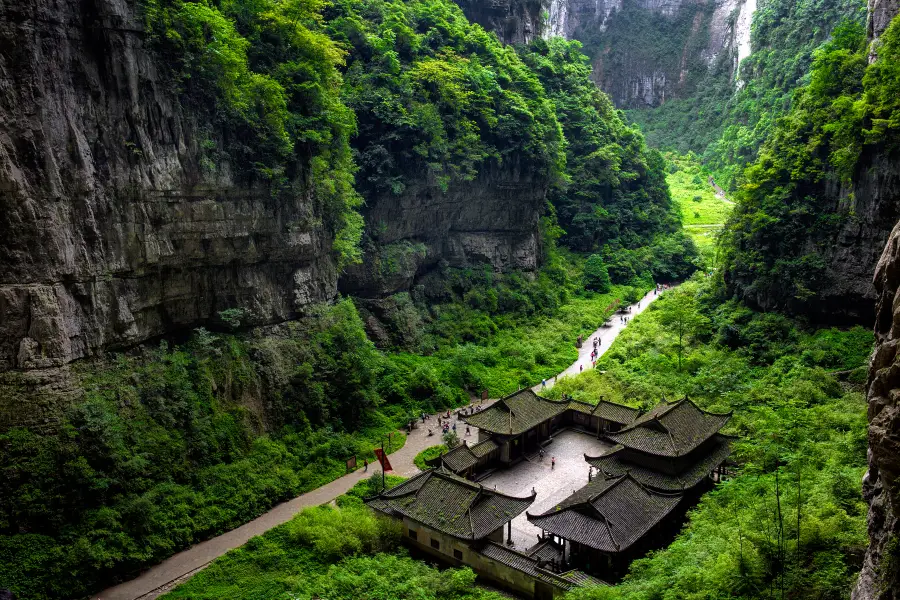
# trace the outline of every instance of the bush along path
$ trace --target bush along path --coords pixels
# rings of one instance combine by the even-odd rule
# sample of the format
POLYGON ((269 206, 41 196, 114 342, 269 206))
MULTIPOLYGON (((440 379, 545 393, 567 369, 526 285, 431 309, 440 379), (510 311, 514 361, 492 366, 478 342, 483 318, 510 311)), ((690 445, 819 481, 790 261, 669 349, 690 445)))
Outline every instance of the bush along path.
MULTIPOLYGON (((97 600, 151 600, 165 593, 191 576, 228 551, 241 546, 250 539, 288 521, 304 508, 325 504, 344 494, 360 481, 380 471, 380 466, 376 463, 369 466, 368 470, 359 469, 318 488, 279 505, 257 518, 231 531, 193 546, 173 556, 148 570, 136 578, 108 589, 93 597, 97 600)), ((577 375, 581 370, 591 368, 592 339, 597 338, 601 341, 599 355, 604 353, 627 324, 620 317, 632 318, 647 308, 659 295, 652 290, 638 302, 611 316, 606 327, 602 326, 584 340, 577 360, 557 376, 546 381, 546 389, 551 388, 558 378, 577 375)), ((415 456, 428 447, 442 443, 437 419, 441 415, 430 415, 424 425, 421 420, 408 436, 403 447, 388 456, 395 475, 408 477, 420 472, 414 463, 415 456), (435 433, 431 436, 427 435, 429 427, 435 433)), ((478 429, 472 427, 469 439, 477 439, 478 429)), ((539 383, 531 389, 539 393, 544 387, 539 383)), ((463 438, 464 424, 460 423, 458 434, 463 438)), ((482 406, 488 406, 494 400, 487 400, 482 406)))

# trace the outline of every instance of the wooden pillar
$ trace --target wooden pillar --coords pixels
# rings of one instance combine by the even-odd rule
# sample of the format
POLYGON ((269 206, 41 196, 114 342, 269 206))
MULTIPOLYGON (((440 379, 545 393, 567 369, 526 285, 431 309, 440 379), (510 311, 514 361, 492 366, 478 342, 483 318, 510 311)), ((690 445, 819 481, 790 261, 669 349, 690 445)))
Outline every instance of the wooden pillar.
POLYGON ((507 539, 507 544, 511 544, 512 543, 511 536, 511 520, 507 522, 508 526, 507 539))

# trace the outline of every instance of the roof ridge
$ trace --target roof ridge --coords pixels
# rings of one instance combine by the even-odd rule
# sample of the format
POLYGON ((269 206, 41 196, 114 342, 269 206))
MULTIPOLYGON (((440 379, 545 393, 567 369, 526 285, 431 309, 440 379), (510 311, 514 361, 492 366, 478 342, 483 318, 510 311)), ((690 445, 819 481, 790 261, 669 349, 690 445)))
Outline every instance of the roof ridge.
MULTIPOLYGON (((602 490, 591 496, 589 496, 585 503, 591 504, 605 494, 620 484, 624 480, 627 478, 631 478, 630 473, 626 471, 626 473, 617 477, 611 479, 615 479, 614 483, 610 484, 602 490)), ((609 481, 607 479, 603 481, 609 481)))
MULTIPOLYGON (((476 482, 472 482, 456 475, 451 472, 433 470, 434 474, 439 476, 444 479, 453 482, 458 483, 464 486, 477 491, 485 489, 483 485, 476 482)), ((442 468, 443 466, 443 460, 442 462, 442 468)))
POLYGON ((673 451, 676 457, 681 455, 676 445, 673 437, 671 432, 668 427, 667 427, 660 422, 660 426, 665 430, 673 451))

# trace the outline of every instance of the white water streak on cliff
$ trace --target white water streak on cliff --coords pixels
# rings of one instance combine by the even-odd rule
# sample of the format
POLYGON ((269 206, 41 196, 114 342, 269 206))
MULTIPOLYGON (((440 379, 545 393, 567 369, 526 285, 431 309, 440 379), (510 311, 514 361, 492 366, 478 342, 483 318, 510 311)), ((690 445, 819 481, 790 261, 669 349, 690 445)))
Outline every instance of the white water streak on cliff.
POLYGON ((551 0, 548 12, 548 21, 543 33, 543 38, 548 39, 554 37, 566 37, 566 28, 568 13, 568 0, 551 0))
POLYGON ((738 66, 738 79, 740 79, 739 71, 740 63, 752 53, 751 40, 752 20, 757 8, 757 0, 746 0, 741 7, 735 27, 735 40, 738 52, 737 60, 738 66))

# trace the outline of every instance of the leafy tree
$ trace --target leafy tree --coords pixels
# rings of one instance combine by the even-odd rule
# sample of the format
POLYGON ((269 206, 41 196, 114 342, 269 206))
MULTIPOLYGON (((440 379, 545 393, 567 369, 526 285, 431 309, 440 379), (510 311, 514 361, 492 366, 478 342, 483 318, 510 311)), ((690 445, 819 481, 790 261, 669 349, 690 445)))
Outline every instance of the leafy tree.
POLYGON ((584 268, 584 288, 602 293, 607 293, 611 287, 610 277, 607 268, 600 255, 593 254, 585 261, 584 268))
POLYGON ((444 444, 448 449, 452 449, 458 446, 460 442, 458 434, 452 430, 448 430, 442 437, 444 444))
POLYGON ((703 325, 708 323, 708 319, 699 313, 696 296, 689 291, 684 289, 677 288, 668 293, 669 297, 666 302, 660 304, 659 311, 659 322, 672 330, 677 337, 676 349, 678 358, 678 369, 681 370, 682 364, 682 357, 685 345, 685 339, 691 336, 703 325))

